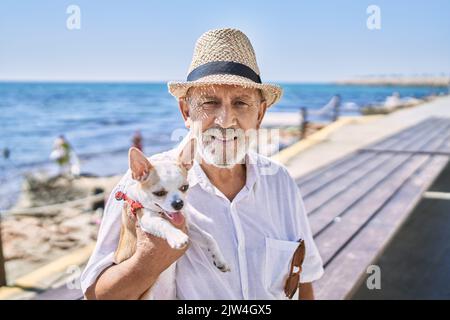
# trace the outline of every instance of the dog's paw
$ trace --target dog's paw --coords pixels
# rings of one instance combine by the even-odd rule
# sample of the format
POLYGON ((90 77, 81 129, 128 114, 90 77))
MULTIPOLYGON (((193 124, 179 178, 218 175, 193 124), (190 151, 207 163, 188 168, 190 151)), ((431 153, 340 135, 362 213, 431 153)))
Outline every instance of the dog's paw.
POLYGON ((211 257, 213 263, 219 270, 223 272, 227 272, 232 271, 226 263, 224 258, 219 250, 215 250, 210 247, 208 247, 207 250, 209 253, 211 257))
POLYGON ((174 232, 174 233, 167 237, 167 241, 170 247, 174 249, 181 249, 185 248, 188 244, 189 238, 186 234, 179 230, 176 230, 179 232, 174 232))
POLYGON ((223 262, 220 262, 216 260, 214 260, 213 263, 221 272, 227 272, 231 271, 231 270, 227 264, 223 262))

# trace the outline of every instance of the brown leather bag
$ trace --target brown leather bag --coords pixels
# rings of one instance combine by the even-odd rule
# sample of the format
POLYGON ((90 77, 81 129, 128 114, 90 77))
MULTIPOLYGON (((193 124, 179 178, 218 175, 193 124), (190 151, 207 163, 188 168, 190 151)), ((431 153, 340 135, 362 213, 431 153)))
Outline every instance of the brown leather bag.
POLYGON ((299 241, 299 245, 295 251, 293 257, 291 261, 290 272, 288 277, 285 283, 284 291, 286 295, 291 300, 299 286, 300 276, 302 269, 303 262, 305 257, 305 247, 304 240, 300 239, 299 241), (298 270, 294 272, 294 267, 298 267, 298 270))

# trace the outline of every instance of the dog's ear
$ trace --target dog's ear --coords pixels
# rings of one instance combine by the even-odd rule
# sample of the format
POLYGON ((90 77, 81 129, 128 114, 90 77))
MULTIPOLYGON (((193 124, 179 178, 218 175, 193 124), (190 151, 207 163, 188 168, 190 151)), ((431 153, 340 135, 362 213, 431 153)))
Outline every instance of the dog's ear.
POLYGON ((153 167, 149 161, 141 151, 133 146, 129 150, 129 165, 132 172, 132 179, 142 182, 148 178, 151 171, 153 167))
POLYGON ((194 160, 196 156, 196 139, 192 137, 189 137, 187 142, 181 148, 179 153, 178 160, 183 167, 187 170, 190 170, 193 164, 194 160))

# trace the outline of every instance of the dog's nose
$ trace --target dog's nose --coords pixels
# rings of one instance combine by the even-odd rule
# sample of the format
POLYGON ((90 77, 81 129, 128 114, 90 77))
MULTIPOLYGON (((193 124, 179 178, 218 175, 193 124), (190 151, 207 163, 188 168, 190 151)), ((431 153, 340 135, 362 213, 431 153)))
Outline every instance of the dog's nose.
POLYGON ((180 210, 183 206, 184 204, 183 200, 179 199, 175 200, 171 203, 172 207, 176 210, 180 210))

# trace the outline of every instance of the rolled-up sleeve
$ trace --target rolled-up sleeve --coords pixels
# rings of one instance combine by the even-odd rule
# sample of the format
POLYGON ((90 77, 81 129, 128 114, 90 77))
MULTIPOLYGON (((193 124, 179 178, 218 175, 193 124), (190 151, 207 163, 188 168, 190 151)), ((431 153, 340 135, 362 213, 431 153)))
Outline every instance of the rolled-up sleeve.
POLYGON ((115 187, 111 193, 106 204, 98 234, 96 245, 92 254, 89 259, 85 268, 80 277, 82 291, 84 295, 87 289, 96 281, 101 272, 114 263, 114 254, 119 241, 121 224, 121 213, 123 204, 115 199, 115 192, 119 190, 125 192, 132 181, 130 172, 127 172, 115 187))

